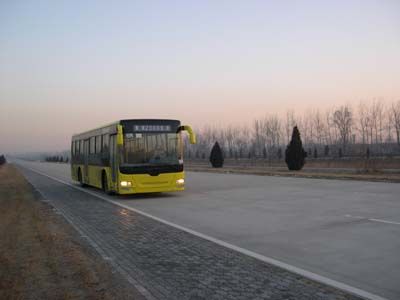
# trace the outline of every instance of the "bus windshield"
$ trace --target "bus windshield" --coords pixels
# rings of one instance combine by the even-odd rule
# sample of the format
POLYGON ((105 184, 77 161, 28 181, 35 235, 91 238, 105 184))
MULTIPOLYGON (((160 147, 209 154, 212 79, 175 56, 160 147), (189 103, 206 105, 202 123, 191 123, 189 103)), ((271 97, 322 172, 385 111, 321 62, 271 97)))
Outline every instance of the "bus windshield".
POLYGON ((130 133, 124 135, 124 143, 122 153, 121 164, 137 165, 148 164, 152 165, 157 164, 167 165, 174 164, 179 164, 180 153, 179 144, 179 135, 175 133, 130 133))

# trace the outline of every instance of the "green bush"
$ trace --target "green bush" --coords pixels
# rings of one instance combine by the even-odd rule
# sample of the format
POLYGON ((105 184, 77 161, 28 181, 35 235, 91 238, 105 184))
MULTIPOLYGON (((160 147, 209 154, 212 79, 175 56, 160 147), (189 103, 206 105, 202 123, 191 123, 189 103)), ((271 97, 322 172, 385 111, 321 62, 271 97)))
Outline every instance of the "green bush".
POLYGON ((296 125, 293 129, 292 138, 289 144, 286 149, 285 154, 285 161, 287 165, 289 170, 301 170, 305 163, 305 158, 307 157, 307 153, 305 152, 303 148, 299 130, 298 129, 296 125))
POLYGON ((223 154, 218 142, 215 142, 215 143, 211 151, 209 160, 214 168, 219 168, 223 167, 224 159, 223 154))

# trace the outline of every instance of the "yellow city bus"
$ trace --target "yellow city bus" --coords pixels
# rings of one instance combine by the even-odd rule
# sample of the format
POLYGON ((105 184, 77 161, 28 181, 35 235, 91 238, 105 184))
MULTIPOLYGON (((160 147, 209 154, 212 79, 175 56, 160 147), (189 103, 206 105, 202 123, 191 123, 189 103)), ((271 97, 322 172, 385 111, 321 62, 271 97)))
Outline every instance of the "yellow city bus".
POLYGON ((190 126, 183 125, 177 120, 145 119, 131 119, 129 120, 121 120, 102 127, 72 136, 71 149, 71 175, 73 180, 80 182, 82 186, 88 185, 103 189, 107 193, 125 194, 159 192, 184 191, 183 148, 182 131, 186 131, 189 135, 190 144, 196 143, 196 137, 190 126))

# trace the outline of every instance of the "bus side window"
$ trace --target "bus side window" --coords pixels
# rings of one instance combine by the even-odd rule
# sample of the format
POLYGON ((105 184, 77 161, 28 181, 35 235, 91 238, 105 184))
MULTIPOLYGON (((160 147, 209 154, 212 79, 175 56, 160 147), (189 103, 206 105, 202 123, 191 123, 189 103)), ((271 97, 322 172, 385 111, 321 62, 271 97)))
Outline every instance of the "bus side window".
POLYGON ((75 141, 71 141, 71 155, 74 155, 75 153, 75 141))
POLYGON ((77 155, 79 152, 79 141, 75 141, 74 144, 75 142, 75 148, 74 155, 77 155))
POLYGON ((89 154, 94 154, 95 152, 95 137, 90 137, 89 144, 89 154))
POLYGON ((83 156, 84 152, 84 140, 80 140, 80 154, 82 154, 83 156))
POLYGON ((100 136, 96 136, 95 139, 95 152, 96 154, 101 153, 101 136, 99 135, 100 136))
POLYGON ((107 134, 103 134, 102 139, 102 153, 103 153, 107 154, 109 150, 109 135, 107 134))

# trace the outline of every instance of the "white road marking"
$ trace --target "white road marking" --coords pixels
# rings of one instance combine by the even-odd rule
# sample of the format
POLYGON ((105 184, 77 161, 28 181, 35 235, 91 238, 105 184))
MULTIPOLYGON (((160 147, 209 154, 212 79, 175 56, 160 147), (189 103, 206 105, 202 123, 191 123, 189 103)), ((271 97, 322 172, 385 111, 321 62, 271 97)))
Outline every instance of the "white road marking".
POLYGON ((191 234, 219 245, 243 254, 278 267, 305 277, 312 280, 325 284, 363 298, 373 300, 389 300, 382 297, 349 285, 317 274, 283 262, 234 245, 229 243, 207 235, 182 226, 165 220, 142 211, 137 209, 107 198, 106 197, 78 186, 49 175, 26 166, 21 166, 36 173, 76 189, 113 204, 135 212, 147 217, 191 234))
POLYGON ((370 218, 359 216, 355 216, 348 214, 346 214, 345 217, 352 218, 360 219, 363 220, 367 220, 373 222, 378 222, 383 223, 396 225, 400 225, 400 222, 398 222, 387 220, 382 219, 370 218))
POLYGON ((368 220, 378 222, 384 223, 398 225, 400 225, 400 222, 388 221, 389 220, 376 219, 372 218, 368 220))

